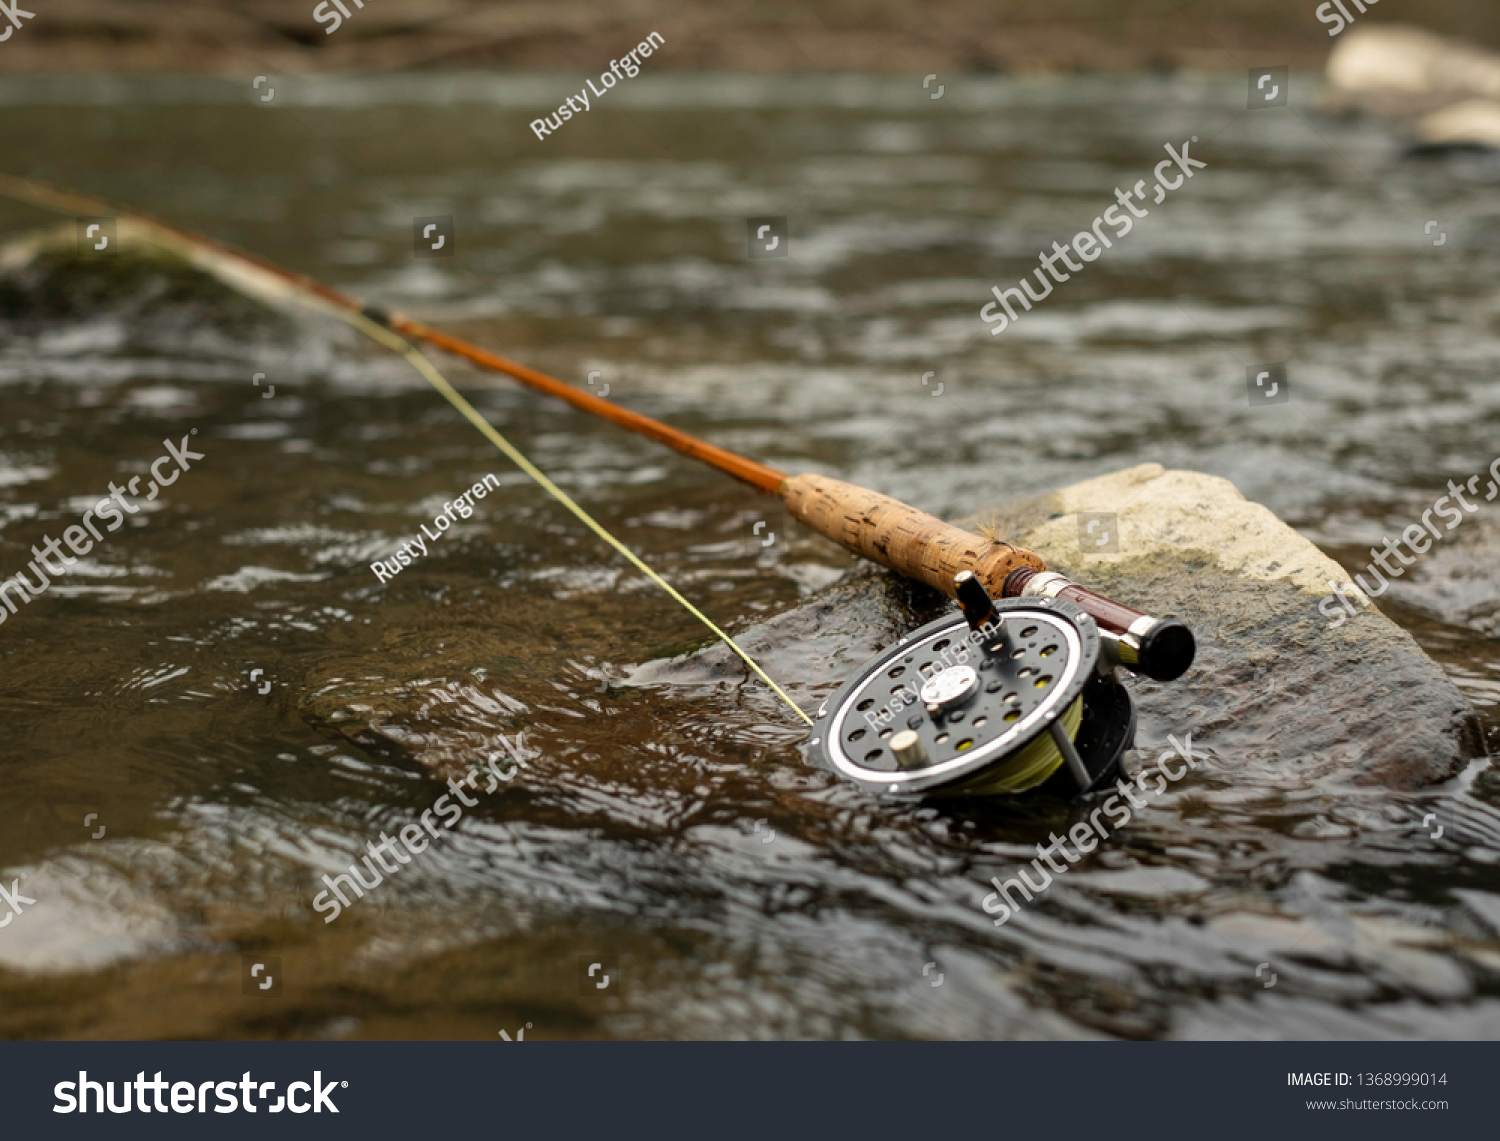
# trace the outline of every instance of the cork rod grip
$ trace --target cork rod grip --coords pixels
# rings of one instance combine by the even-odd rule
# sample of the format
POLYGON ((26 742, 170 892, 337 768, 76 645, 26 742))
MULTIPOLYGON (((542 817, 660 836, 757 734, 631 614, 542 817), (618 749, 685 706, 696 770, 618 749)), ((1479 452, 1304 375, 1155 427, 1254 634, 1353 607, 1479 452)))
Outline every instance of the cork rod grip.
POLYGON ((816 474, 788 478, 778 490, 790 513, 800 522, 855 553, 953 596, 953 578, 961 570, 972 570, 993 597, 1001 597, 1005 578, 1016 569, 1045 570, 1042 560, 1032 552, 968 532, 873 491, 816 474))

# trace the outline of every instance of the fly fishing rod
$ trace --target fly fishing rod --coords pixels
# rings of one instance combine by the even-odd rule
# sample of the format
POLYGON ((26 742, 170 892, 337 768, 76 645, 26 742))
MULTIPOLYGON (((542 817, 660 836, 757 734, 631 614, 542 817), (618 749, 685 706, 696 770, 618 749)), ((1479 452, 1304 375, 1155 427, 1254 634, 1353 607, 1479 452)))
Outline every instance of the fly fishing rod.
MULTIPOLYGON (((783 502, 793 518, 852 552, 956 599, 960 609, 909 634, 868 662, 818 708, 808 742, 812 759, 873 792, 988 795, 1042 789, 1071 797, 1111 781, 1134 737, 1135 709, 1115 667, 1161 681, 1176 680, 1191 666, 1196 651, 1193 634, 1182 622, 1157 617, 1105 597, 1047 569, 1039 555, 999 539, 972 533, 866 488, 813 473, 793 476, 723 449, 401 314, 385 311, 252 254, 93 197, 0 174, 0 195, 78 216, 126 216, 158 242, 221 275, 258 271, 298 294, 312 297, 368 332, 399 334, 392 347, 421 342, 514 380, 697 459, 783 502)), ((429 379, 499 444, 502 438, 427 364, 429 379)), ((513 458, 633 561, 642 564, 516 453, 513 458)), ((742 650, 653 573, 654 578, 760 671, 742 650)))

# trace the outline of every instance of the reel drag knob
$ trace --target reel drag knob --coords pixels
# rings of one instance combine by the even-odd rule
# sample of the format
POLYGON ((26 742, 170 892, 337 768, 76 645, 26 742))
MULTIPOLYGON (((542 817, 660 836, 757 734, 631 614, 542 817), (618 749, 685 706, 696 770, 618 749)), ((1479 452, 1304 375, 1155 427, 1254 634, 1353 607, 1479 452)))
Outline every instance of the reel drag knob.
POLYGON ((962 705, 977 693, 979 688, 979 676, 975 670, 965 665, 959 665, 948 668, 928 678, 919 691, 919 696, 929 714, 937 714, 962 705))

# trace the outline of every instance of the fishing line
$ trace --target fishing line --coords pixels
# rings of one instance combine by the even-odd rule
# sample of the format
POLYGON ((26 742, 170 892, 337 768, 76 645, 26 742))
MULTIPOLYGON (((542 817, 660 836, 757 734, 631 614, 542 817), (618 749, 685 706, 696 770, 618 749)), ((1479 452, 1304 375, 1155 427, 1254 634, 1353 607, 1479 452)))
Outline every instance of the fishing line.
MULTIPOLYGON (((135 211, 89 196, 0 173, 0 195, 64 213, 91 215, 113 210, 156 232, 166 245, 184 245, 191 261, 204 251, 224 255, 270 274, 293 289, 291 295, 302 305, 329 313, 404 357, 459 412, 520 469, 720 639, 806 724, 810 719, 739 644, 606 529, 534 465, 463 398, 416 347, 399 334, 366 316, 354 299, 302 275, 295 274, 258 257, 135 211)), ((405 319, 397 318, 431 343, 474 359, 484 367, 505 371, 530 384, 719 467, 763 491, 773 491, 785 478, 783 474, 581 392, 550 378, 405 319)), ((203 268, 221 272, 224 266, 211 264, 203 268)))
MULTIPOLYGON (((1012 794, 1027 791, 1041 784, 1065 764, 1065 758, 1050 734, 1043 734, 1031 741, 1003 766, 995 766, 984 778, 964 785, 964 792, 969 795, 1012 794)), ((1060 720, 1068 740, 1076 742, 1082 723, 1084 701, 1080 696, 1066 710, 1060 720)))
POLYGON ((809 725, 812 721, 731 636, 726 633, 602 525, 539 469, 500 433, 441 375, 433 364, 410 342, 359 312, 328 306, 333 314, 371 338, 403 356, 447 401, 523 472, 725 643, 794 712, 809 725))

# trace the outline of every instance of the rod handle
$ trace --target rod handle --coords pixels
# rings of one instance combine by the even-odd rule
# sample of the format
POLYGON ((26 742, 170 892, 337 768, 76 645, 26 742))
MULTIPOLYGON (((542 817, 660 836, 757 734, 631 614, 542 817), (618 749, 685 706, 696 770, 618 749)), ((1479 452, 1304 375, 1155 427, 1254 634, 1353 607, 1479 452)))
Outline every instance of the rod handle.
POLYGON ((853 552, 955 598, 955 576, 966 570, 972 571, 992 597, 1001 597, 1006 578, 1017 569, 1045 570, 1038 555, 1007 543, 989 539, 942 521, 884 495, 828 477, 806 474, 788 478, 778 491, 790 514, 798 521, 853 552))

